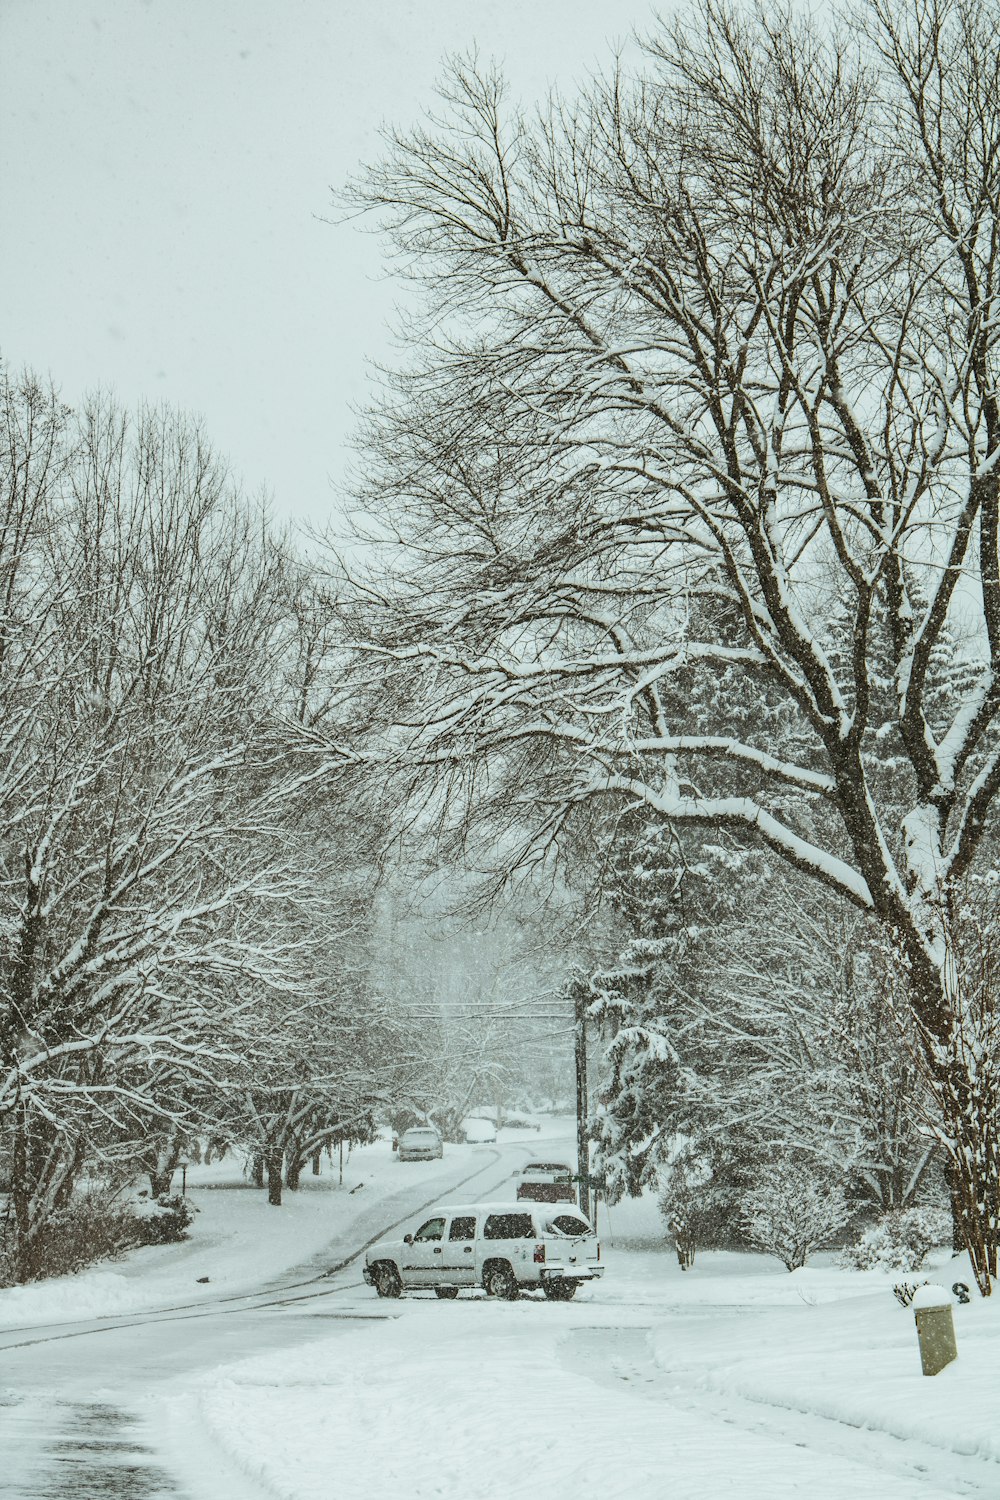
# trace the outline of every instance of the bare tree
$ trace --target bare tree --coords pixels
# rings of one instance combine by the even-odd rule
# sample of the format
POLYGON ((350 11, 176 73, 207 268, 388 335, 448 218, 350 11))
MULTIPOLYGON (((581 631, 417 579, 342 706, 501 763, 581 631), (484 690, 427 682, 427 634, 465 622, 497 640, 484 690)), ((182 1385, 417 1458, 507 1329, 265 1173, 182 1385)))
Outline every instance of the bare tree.
POLYGON ((374 645, 394 670, 409 762, 513 823, 536 810, 534 856, 565 831, 571 811, 596 800, 639 805, 677 827, 741 829, 898 935, 909 971, 911 1024, 937 1104, 937 1131, 951 1162, 957 1213, 983 1295, 997 1272, 998 1170, 978 1102, 986 1096, 977 1056, 964 1044, 956 975, 955 890, 981 853, 1000 779, 1000 400, 997 375, 1000 113, 993 12, 972 0, 874 1, 847 25, 824 31, 786 11, 746 12, 711 0, 650 38, 644 75, 613 74, 572 101, 555 99, 535 117, 505 106, 501 80, 469 63, 453 67, 438 115, 390 144, 357 196, 390 224, 406 265, 429 286, 424 364, 399 380, 369 434, 374 469, 366 497, 393 576, 371 582, 374 645), (683 704, 721 680, 734 714, 729 732, 710 731, 683 704), (957 625, 969 638, 961 690, 941 650, 957 625), (889 748, 897 784, 888 804, 875 771, 889 748), (775 751, 774 718, 793 730, 775 751))

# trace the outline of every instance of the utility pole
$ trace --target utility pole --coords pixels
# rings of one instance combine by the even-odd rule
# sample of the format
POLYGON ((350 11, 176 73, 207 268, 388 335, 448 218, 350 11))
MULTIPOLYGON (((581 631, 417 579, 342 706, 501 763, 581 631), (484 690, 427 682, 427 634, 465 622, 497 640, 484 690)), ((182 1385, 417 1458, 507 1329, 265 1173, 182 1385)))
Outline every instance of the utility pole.
POLYGON ((588 1124, 589 1107, 587 1075, 586 996, 583 986, 579 984, 574 990, 575 1032, 576 1110, 579 1204, 582 1212, 589 1220, 590 1214, 590 1162, 588 1124))

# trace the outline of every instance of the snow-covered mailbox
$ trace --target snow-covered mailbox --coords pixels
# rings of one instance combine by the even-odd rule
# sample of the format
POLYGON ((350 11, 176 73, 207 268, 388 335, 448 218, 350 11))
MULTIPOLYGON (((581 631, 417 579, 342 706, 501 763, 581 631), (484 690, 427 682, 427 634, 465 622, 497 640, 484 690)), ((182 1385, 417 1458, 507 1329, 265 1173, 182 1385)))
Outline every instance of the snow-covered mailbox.
POLYGON ((926 1377, 935 1375, 957 1358, 951 1295, 944 1287, 928 1284, 918 1288, 912 1302, 915 1316, 923 1373, 926 1377))

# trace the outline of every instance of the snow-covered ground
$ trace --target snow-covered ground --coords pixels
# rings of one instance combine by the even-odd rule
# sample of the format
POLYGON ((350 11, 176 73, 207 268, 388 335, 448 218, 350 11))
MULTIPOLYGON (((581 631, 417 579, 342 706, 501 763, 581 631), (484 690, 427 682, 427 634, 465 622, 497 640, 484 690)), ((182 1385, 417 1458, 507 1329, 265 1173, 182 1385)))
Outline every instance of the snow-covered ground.
MULTIPOLYGON (((386 1303, 362 1284, 356 1260, 297 1300, 232 1314, 129 1329, 120 1347, 137 1350, 131 1405, 142 1412, 143 1437, 166 1471, 181 1476, 181 1493, 251 1500, 328 1500, 339 1493, 377 1500, 455 1495, 510 1500, 525 1496, 695 1500, 733 1490, 743 1500, 909 1500, 1000 1495, 1000 1446, 995 1415, 1000 1378, 1000 1309, 977 1298, 955 1310, 960 1359, 934 1379, 922 1377, 912 1314, 893 1299, 892 1276, 839 1270, 828 1255, 793 1276, 763 1255, 703 1254, 685 1275, 665 1246, 652 1202, 601 1209, 599 1228, 608 1271, 566 1305, 529 1297, 500 1304, 472 1294, 444 1303, 425 1293, 386 1303)), ((413 1216, 471 1172, 478 1190, 507 1181, 516 1158, 538 1154, 539 1136, 490 1148, 451 1148, 442 1162, 400 1166, 383 1143, 353 1157, 343 1186, 309 1184, 279 1212, 249 1189, 194 1187, 206 1205, 190 1245, 140 1253, 115 1268, 68 1279, 82 1289, 74 1308, 164 1306, 197 1292, 237 1296, 254 1285, 292 1286, 338 1261, 396 1219, 413 1216)), ((0 1318, 50 1321, 70 1288, 53 1286, 0 1295, 0 1318)), ((49 1343, 49 1353, 19 1350, 38 1383, 51 1381, 63 1345, 49 1343)), ((946 1284, 971 1278, 942 1253, 928 1274, 946 1284)), ((122 1402, 122 1389, 109 1386, 104 1396, 122 1402)))
POLYGON ((189 1437, 194 1422, 268 1495, 287 1500, 318 1500, 329 1495, 332 1475, 343 1492, 383 1500, 399 1495, 517 1497, 528 1491, 558 1500, 590 1495, 693 1500, 737 1486, 741 1500, 804 1496, 830 1500, 915 1500, 919 1496, 1000 1495, 1000 1445, 994 1433, 1000 1358, 1000 1311, 977 1300, 956 1311, 961 1360, 933 1380, 922 1377, 912 1316, 891 1294, 892 1277, 840 1271, 828 1257, 792 1276, 766 1256, 706 1254, 689 1274, 661 1250, 654 1204, 642 1203, 615 1211, 617 1243, 607 1245, 608 1276, 566 1306, 526 1297, 512 1305, 471 1297, 445 1304, 422 1294, 388 1306, 344 1276, 341 1306, 377 1320, 310 1347, 307 1370, 295 1349, 217 1371, 175 1402, 189 1437))

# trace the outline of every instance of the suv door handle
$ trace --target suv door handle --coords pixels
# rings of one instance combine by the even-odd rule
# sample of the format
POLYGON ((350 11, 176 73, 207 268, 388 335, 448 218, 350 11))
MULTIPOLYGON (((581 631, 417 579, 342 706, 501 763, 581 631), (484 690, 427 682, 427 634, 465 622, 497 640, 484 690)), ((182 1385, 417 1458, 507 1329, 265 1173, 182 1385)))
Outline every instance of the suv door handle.
POLYGON ((433 1252, 433 1253, 438 1254, 442 1254, 442 1248, 435 1246, 433 1252))
POLYGON ((464 1246, 464 1253, 472 1253, 472 1246, 464 1246))

